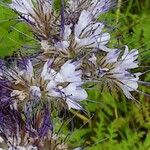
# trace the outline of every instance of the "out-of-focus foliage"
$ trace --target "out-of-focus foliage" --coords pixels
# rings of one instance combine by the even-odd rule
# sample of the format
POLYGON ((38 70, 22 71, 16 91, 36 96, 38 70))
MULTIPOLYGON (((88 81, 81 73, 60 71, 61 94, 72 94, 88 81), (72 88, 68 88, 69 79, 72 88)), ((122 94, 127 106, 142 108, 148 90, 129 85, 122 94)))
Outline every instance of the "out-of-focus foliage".
MULTIPOLYGON (((139 103, 135 102, 131 100, 127 100, 120 95, 115 97, 108 92, 101 92, 101 95, 93 89, 93 91, 89 91, 90 96, 87 101, 86 106, 87 114, 83 113, 76 114, 78 117, 74 118, 74 122, 78 127, 78 129, 74 129, 74 132, 69 135, 69 139, 71 147, 77 147, 82 145, 86 147, 85 150, 150 150, 150 96, 144 96, 142 93, 138 94, 135 93, 135 97, 139 103)), ((121 9, 117 8, 99 18, 101 20, 105 20, 107 25, 108 30, 112 33, 112 41, 111 45, 120 47, 126 44, 131 48, 138 48, 140 52, 141 66, 148 66, 140 69, 143 71, 150 69, 150 11, 150 0, 124 0, 121 4, 121 9), (113 42, 117 40, 117 42, 113 42)), ((0 56, 2 57, 11 55, 15 51, 20 49, 23 51, 29 51, 34 49, 37 44, 35 37, 31 33, 28 28, 24 23, 20 23, 15 14, 11 10, 4 6, 2 1, 0 4, 0 56)), ((141 77, 146 81, 150 81, 150 74, 146 73, 141 77)), ((149 93, 149 89, 142 86, 139 87, 144 93, 149 93)), ((55 6, 59 11, 60 5, 60 1, 56 0, 55 6)), ((60 121, 55 120, 55 125, 59 128, 61 124, 57 124, 60 121)), ((68 129, 65 127, 64 133, 69 133, 71 129, 68 129)))
POLYGON ((140 101, 142 105, 138 107, 133 101, 127 101, 123 98, 119 97, 121 98, 116 99, 109 94, 110 93, 104 93, 99 95, 94 91, 90 91, 91 95, 89 99, 95 99, 93 95, 97 95, 96 102, 91 104, 92 103, 88 103, 88 108, 92 115, 93 114, 94 114, 91 125, 83 130, 83 129, 79 130, 75 130, 72 139, 75 139, 71 142, 74 143, 79 143, 77 142, 82 140, 82 141, 86 141, 86 144, 90 146, 85 149, 90 150, 114 150, 112 149, 121 150, 131 150, 129 149, 138 150, 149 150, 150 146, 150 131, 149 133, 150 127, 150 107, 149 102, 145 100, 141 97, 140 101), (88 128, 88 132, 85 133, 84 130, 85 132, 88 128), (76 136, 80 134, 80 137, 76 136))

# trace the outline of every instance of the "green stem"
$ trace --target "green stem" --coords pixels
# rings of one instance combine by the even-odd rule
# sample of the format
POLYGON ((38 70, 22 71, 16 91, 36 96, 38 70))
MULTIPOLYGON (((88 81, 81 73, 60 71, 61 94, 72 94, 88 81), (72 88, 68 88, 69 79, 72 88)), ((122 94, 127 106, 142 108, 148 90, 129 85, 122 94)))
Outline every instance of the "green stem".
POLYGON ((116 107, 115 110, 114 109, 116 119, 118 119, 118 112, 116 107))
POLYGON ((71 114, 72 113, 85 122, 86 122, 90 125, 88 126, 91 126, 91 122, 90 119, 79 113, 73 110, 70 110, 71 114))
POLYGON ((122 0, 118 0, 117 6, 116 17, 116 25, 119 21, 120 11, 122 3, 122 0))

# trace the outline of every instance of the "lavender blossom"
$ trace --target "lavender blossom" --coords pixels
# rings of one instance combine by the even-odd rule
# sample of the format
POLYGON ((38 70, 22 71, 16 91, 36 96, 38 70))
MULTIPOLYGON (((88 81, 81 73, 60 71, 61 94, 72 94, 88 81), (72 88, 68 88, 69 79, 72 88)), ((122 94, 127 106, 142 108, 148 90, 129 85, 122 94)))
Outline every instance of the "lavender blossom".
POLYGON ((51 14, 53 1, 51 0, 26 0, 28 1, 24 0, 20 1, 21 0, 12 0, 12 2, 9 6, 13 9, 19 13, 21 13, 21 16, 26 20, 33 23, 37 23, 35 22, 39 20, 35 20, 39 18, 38 17, 37 13, 41 13, 40 12, 47 16, 51 14))
MULTIPOLYGON (((19 14, 21 20, 22 20, 28 23, 32 29, 32 30, 41 40, 48 39, 50 34, 51 34, 53 28, 53 32, 54 31, 53 27, 56 26, 57 19, 54 14, 53 9, 53 0, 12 0, 12 3, 8 5, 12 8, 15 12, 19 14)), ((55 32, 57 33, 57 28, 55 32)))
POLYGON ((87 98, 87 94, 85 90, 81 87, 83 83, 81 78, 82 76, 82 72, 79 68, 80 64, 71 60, 69 60, 64 64, 63 64, 57 72, 53 68, 53 60, 48 60, 44 65, 40 76, 35 72, 39 70, 33 69, 32 62, 28 59, 24 59, 19 63, 25 65, 20 65, 20 67, 16 66, 14 66, 14 68, 7 69, 6 74, 3 78, 5 78, 9 81, 11 85, 10 98, 15 99, 17 100, 15 100, 18 104, 22 102, 27 102, 33 99, 37 101, 42 100, 45 95, 50 102, 52 98, 54 98, 56 102, 60 103, 61 102, 68 105, 68 108, 81 109, 81 106, 77 103, 81 100, 83 100, 87 98), (9 75, 8 77, 7 75, 8 73, 9 75))
POLYGON ((81 109, 81 107, 78 103, 78 101, 83 100, 87 98, 87 94, 85 90, 81 88, 82 82, 81 75, 82 77, 82 71, 80 70, 75 70, 78 68, 78 64, 75 64, 78 62, 71 62, 71 60, 68 61, 61 67, 59 72, 58 73, 54 70, 50 68, 51 62, 50 64, 50 59, 49 62, 48 60, 44 66, 44 68, 42 74, 41 74, 43 79, 48 80, 50 80, 49 81, 46 88, 49 96, 59 97, 61 98, 62 96, 68 105, 69 109, 72 108, 77 109, 81 109), (67 86, 63 87, 63 85, 67 84, 67 86))
POLYGON ((113 49, 106 53, 106 55, 100 57, 100 61, 93 53, 93 55, 89 60, 96 68, 96 73, 97 74, 93 75, 98 77, 94 77, 96 82, 102 82, 103 84, 103 86, 105 86, 111 89, 115 88, 117 89, 121 89, 127 98, 132 99, 133 99, 133 97, 130 92, 135 91, 136 91, 138 87, 138 83, 139 77, 141 74, 140 72, 134 73, 130 72, 132 71, 130 70, 138 67, 138 61, 136 61, 138 57, 138 51, 135 49, 134 49, 129 52, 127 45, 121 57, 120 54, 121 56, 121 51, 117 49, 113 49))
POLYGON ((19 126, 20 128, 21 124, 23 121, 21 117, 21 115, 12 105, 10 106, 6 106, 0 109, 0 134, 6 143, 10 146, 15 146, 19 140, 19 134, 18 136, 19 130, 19 126))
POLYGON ((86 0, 87 1, 83 0, 69 0, 69 7, 68 11, 71 12, 71 11, 74 12, 81 10, 85 10, 89 11, 92 16, 93 17, 97 19, 97 17, 103 13, 104 13, 109 10, 112 6, 112 1, 110 0, 86 0))
MULTIPOLYGON (((25 109, 20 112, 15 108, 11 105, 12 106, 6 106, 2 108, 0 108, 0 135, 8 147, 8 150, 36 150, 40 149, 49 150, 49 148, 51 148, 55 150, 61 150, 62 147, 67 150, 67 146, 66 143, 61 142, 57 136, 53 132, 53 127, 51 119, 51 114, 49 109, 49 105, 35 103, 34 101, 30 102, 27 102, 25 109)), ((20 109, 19 105, 17 109, 20 109)))
MULTIPOLYGON (((57 41, 55 45, 54 46, 56 51, 58 51, 66 55, 70 58, 73 58, 78 55, 82 53, 92 52, 95 50, 100 49, 106 51, 107 47, 106 46, 110 39, 110 34, 106 32, 103 31, 104 27, 104 25, 102 22, 98 22, 97 19, 98 16, 106 11, 106 8, 109 9, 110 2, 109 0, 103 1, 102 0, 98 1, 89 1, 81 0, 79 1, 74 0, 68 2, 70 3, 69 7, 64 10, 64 14, 63 27, 63 35, 61 36, 61 40, 57 41)), ((50 49, 47 45, 45 48, 50 49)))
POLYGON ((40 41, 44 53, 50 53, 48 54, 55 53, 64 53, 68 55, 68 57, 74 57, 74 53, 77 54, 82 51, 86 51, 86 49, 105 49, 105 45, 109 42, 110 37, 109 33, 103 33, 104 23, 97 22, 96 18, 102 13, 103 13, 110 8, 111 4, 110 0, 102 1, 103 0, 91 1, 86 1, 82 0, 78 2, 79 1, 69 1, 70 7, 63 7, 60 17, 56 13, 53 7, 53 0, 46 1, 38 0, 30 1, 32 0, 20 2, 19 0, 14 0, 10 6, 13 9, 19 13, 22 19, 29 23, 40 41), (70 18, 70 13, 74 17, 70 18), (77 16, 74 15, 77 11, 77 16), (82 5, 86 6, 80 8, 82 5), (71 10, 73 12, 67 12, 71 10))
POLYGON ((92 52, 93 49, 102 49, 108 42, 110 38, 110 37, 109 33, 103 33, 103 31, 102 31, 104 27, 103 23, 95 22, 92 21, 93 18, 91 17, 89 12, 84 10, 85 11, 82 11, 78 21, 75 25, 73 24, 65 25, 64 30, 63 40, 55 45, 57 49, 65 53, 71 53, 72 50, 75 54, 80 52, 83 51, 83 52, 89 50, 90 48, 92 52))

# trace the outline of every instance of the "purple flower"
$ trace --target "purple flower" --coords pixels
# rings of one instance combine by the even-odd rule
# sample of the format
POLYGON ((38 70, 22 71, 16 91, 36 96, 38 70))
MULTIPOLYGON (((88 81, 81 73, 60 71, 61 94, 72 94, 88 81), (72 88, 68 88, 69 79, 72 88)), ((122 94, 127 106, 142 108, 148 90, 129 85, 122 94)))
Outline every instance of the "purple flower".
POLYGON ((51 133, 53 132, 53 128, 51 119, 50 112, 48 108, 48 106, 44 106, 41 108, 40 104, 31 102, 26 104, 25 115, 26 121, 25 119, 26 125, 26 130, 30 137, 33 138, 38 138, 42 140, 45 136, 48 136, 48 133, 51 132, 51 133), (40 109, 37 109, 38 108, 40 109))
POLYGON ((0 109, 0 130, 2 137, 5 141, 6 142, 8 143, 6 144, 12 144, 13 146, 13 138, 14 140, 14 141, 19 139, 18 138, 19 128, 20 128, 23 121, 21 117, 21 113, 18 111, 12 106, 6 106, 0 109))
POLYGON ((43 121, 41 126, 38 130, 39 136, 43 138, 44 137, 50 132, 53 132, 53 128, 51 118, 50 112, 48 108, 48 106, 44 106, 44 110, 43 121))

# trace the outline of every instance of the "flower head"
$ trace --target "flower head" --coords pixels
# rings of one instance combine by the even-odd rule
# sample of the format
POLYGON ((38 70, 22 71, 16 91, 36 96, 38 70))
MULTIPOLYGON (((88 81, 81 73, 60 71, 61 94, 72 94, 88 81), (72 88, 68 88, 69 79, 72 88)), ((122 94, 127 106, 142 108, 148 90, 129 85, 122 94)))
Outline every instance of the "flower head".
MULTIPOLYGON (((7 74, 1 78, 5 79, 6 78, 9 82, 9 86, 10 90, 8 94, 9 99, 12 99, 18 103, 27 102, 31 100, 35 100, 38 101, 43 100, 46 96, 46 100, 51 101, 51 99, 56 99, 52 101, 55 102, 62 102, 66 105, 67 104, 69 109, 72 108, 77 109, 81 109, 81 107, 78 103, 78 101, 83 100, 87 98, 87 94, 85 90, 81 87, 83 83, 82 80, 82 73, 81 69, 79 69, 80 64, 79 63, 75 61, 69 60, 62 65, 61 67, 56 70, 55 69, 53 60, 49 60, 44 64, 43 69, 34 68, 30 60, 25 58, 19 61, 19 65, 9 68, 4 71, 8 73, 7 74), (8 74, 10 75, 8 76, 6 75, 8 74)), ((7 85, 4 81, 5 90, 7 90, 7 85)))
POLYGON ((106 52, 106 55, 102 56, 99 58, 96 57, 95 54, 89 59, 96 68, 96 73, 93 78, 94 78, 100 82, 102 81, 104 87, 106 87, 111 90, 112 89, 121 89, 127 98, 132 99, 133 97, 130 92, 132 91, 136 91, 138 87, 138 83, 139 77, 141 74, 142 73, 132 73, 130 70, 138 67, 137 57, 138 59, 138 51, 135 49, 129 51, 127 46, 126 46, 123 54, 121 54, 121 51, 117 49, 113 49, 108 52, 106 52))
POLYGON ((48 62, 44 65, 44 68, 47 68, 47 72, 44 72, 48 75, 47 76, 51 77, 51 81, 50 79, 49 81, 46 88, 49 96, 55 96, 53 97, 63 98, 68 105, 69 109, 72 108, 77 109, 81 109, 81 107, 78 103, 78 101, 83 100, 87 98, 87 94, 85 90, 81 88, 82 82, 81 75, 82 77, 82 72, 81 70, 77 70, 78 68, 78 64, 75 63, 77 62, 71 62, 71 59, 61 66, 61 67, 58 73, 54 70, 49 68, 49 66, 47 66, 48 62))
MULTIPOLYGON (((52 6, 53 8, 53 0, 12 0, 12 3, 8 5, 14 10, 14 11, 18 13, 21 19, 22 20, 28 23, 31 27, 35 34, 39 36, 39 39, 43 40, 48 38, 52 33, 52 28, 58 25, 54 24, 57 22, 56 16, 55 18, 52 6)), ((55 31, 56 33, 57 31, 57 30, 55 31)), ((53 30, 54 32, 54 28, 53 30)))
POLYGON ((52 10, 52 8, 53 0, 21 0, 23 1, 17 0, 12 0, 12 2, 9 6, 13 9, 19 13, 21 13, 21 16, 26 20, 30 22, 34 23, 39 20, 35 20, 37 19, 40 19, 38 15, 38 14, 43 13, 40 15, 45 15, 47 16, 51 14, 52 10))
POLYGON ((67 25, 64 26, 64 33, 61 41, 58 41, 55 45, 56 49, 64 53, 67 53, 68 55, 75 54, 72 56, 77 55, 81 52, 81 51, 87 53, 88 51, 92 51, 96 49, 102 49, 104 50, 105 45, 109 42, 110 38, 110 37, 109 33, 107 33, 103 32, 104 24, 100 22, 95 21, 88 10, 83 10, 79 16, 78 21, 74 22, 76 23, 71 23, 67 25))

